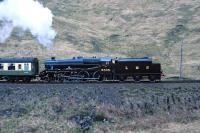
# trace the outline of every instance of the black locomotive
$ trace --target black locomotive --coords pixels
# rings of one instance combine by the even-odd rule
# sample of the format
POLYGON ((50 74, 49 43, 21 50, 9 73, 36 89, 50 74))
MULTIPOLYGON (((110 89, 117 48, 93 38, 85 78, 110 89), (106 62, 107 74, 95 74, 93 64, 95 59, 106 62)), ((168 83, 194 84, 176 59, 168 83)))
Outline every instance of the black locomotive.
POLYGON ((57 60, 54 57, 50 60, 46 60, 44 64, 45 66, 45 70, 41 72, 39 76, 40 76, 41 80, 44 80, 49 82, 53 81, 64 82, 62 81, 81 80, 85 81, 88 80, 96 80, 100 81, 109 80, 118 80, 123 81, 129 79, 131 79, 138 82, 142 80, 147 79, 150 81, 160 81, 161 79, 162 74, 161 67, 160 63, 153 63, 151 58, 146 57, 142 58, 112 58, 108 57, 100 58, 93 57, 91 58, 75 57, 71 59, 57 60))

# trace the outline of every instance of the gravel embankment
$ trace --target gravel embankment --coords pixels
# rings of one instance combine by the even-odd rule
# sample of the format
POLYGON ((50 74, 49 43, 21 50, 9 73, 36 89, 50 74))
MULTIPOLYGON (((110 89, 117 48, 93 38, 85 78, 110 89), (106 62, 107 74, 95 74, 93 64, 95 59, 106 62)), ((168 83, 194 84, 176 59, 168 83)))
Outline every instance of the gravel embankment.
MULTIPOLYGON (((136 127, 137 123, 129 130, 146 127, 149 128, 155 124, 160 124, 171 121, 180 122, 188 122, 199 119, 199 115, 198 112, 200 108, 200 83, 174 83, 170 84, 166 83, 133 84, 129 83, 122 84, 83 84, 75 83, 73 84, 0 84, 0 131, 5 132, 41 132, 45 131, 52 132, 61 132, 65 131, 72 132, 72 131, 79 132, 81 131, 78 125, 79 123, 82 128, 81 122, 89 120, 90 126, 93 126, 93 131, 102 129, 98 125, 94 126, 95 121, 106 122, 112 124, 107 126, 111 126, 108 130, 112 130, 112 125, 120 124, 120 120, 124 124, 126 120, 135 120, 144 119, 151 117, 149 116, 162 117, 162 120, 151 120, 143 123, 143 126, 136 127), (55 129, 58 126, 55 123, 62 126, 55 129), (93 117, 89 115, 93 113, 93 117), (75 120, 75 124, 73 124, 75 120)), ((123 128, 119 126, 119 130, 123 130, 123 128)), ((88 126, 86 121, 86 125, 83 129, 88 126)))

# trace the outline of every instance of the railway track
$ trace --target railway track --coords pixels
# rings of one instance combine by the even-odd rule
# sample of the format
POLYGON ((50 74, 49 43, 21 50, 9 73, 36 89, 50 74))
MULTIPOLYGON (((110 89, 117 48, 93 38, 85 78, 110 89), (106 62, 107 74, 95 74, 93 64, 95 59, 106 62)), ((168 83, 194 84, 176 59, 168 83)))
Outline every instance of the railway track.
POLYGON ((0 81, 0 84, 155 84, 170 83, 168 84, 173 83, 200 83, 200 80, 164 80, 162 81, 156 82, 142 81, 138 82, 130 81, 71 81, 61 82, 63 83, 59 82, 52 82, 36 81, 32 81, 28 83, 20 82, 12 82, 0 81))

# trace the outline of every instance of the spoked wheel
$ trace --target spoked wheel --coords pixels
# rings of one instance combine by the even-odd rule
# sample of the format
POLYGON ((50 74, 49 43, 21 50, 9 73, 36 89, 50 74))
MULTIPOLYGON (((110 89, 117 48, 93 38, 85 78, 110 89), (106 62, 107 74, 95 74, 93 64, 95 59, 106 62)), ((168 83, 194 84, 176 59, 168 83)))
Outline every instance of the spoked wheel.
POLYGON ((56 74, 58 73, 54 74, 52 78, 53 80, 52 81, 56 82, 60 82, 60 74, 56 74))
POLYGON ((154 75, 150 75, 149 78, 149 79, 151 82, 155 82, 155 78, 156 79, 154 75))
POLYGON ((49 83, 52 81, 50 77, 46 76, 45 78, 44 76, 44 81, 48 82, 49 83))
POLYGON ((28 83, 32 80, 31 79, 30 77, 24 77, 23 80, 23 82, 28 83))
POLYGON ((143 78, 139 75, 134 75, 133 77, 134 81, 139 82, 141 82, 139 81, 143 78))
POLYGON ((93 78, 99 80, 97 81, 101 81, 102 77, 101 79, 101 75, 99 71, 97 71, 93 73, 93 78))
POLYGON ((64 75, 60 74, 58 74, 56 78, 56 81, 62 83, 64 82, 64 75))
POLYGON ((18 77, 16 77, 15 80, 18 84, 20 82, 20 78, 18 77))
POLYGON ((87 79, 85 78, 89 78, 89 73, 86 71, 81 71, 77 74, 80 76, 81 80, 86 81, 87 79))
POLYGON ((64 81, 71 81, 70 77, 72 76, 71 73, 72 72, 65 72, 63 76, 64 76, 64 79, 63 77, 64 81))
POLYGON ((51 82, 55 82, 56 79, 55 78, 53 74, 45 74, 47 75, 43 75, 45 76, 41 78, 46 82, 50 83, 51 82))
POLYGON ((11 78, 11 77, 6 80, 9 82, 14 83, 15 82, 15 78, 11 78))
POLYGON ((60 77, 59 80, 60 83, 63 83, 65 79, 62 77, 60 77))
POLYGON ((126 80, 126 76, 119 76, 119 80, 121 81, 125 81, 126 80))

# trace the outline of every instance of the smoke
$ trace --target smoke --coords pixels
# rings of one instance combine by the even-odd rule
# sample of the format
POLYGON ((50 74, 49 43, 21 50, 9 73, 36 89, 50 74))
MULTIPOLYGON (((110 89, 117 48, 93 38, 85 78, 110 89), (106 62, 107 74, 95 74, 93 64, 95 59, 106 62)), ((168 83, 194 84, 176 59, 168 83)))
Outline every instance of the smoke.
POLYGON ((10 35, 12 31, 13 27, 12 23, 7 21, 3 21, 5 22, 2 22, 1 26, 2 25, 0 28, 0 43, 2 43, 6 41, 6 40, 10 35))
POLYGON ((40 44, 42 44, 45 46, 52 44, 54 39, 56 35, 56 33, 52 28, 53 16, 51 12, 48 8, 46 8, 37 1, 31 0, 5 0, 2 2, 0 2, 0 43, 2 43, 6 41, 10 36, 12 32, 15 27, 20 28, 25 32, 28 31, 35 37, 36 37, 40 44))

